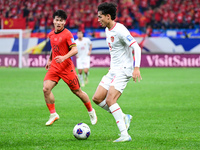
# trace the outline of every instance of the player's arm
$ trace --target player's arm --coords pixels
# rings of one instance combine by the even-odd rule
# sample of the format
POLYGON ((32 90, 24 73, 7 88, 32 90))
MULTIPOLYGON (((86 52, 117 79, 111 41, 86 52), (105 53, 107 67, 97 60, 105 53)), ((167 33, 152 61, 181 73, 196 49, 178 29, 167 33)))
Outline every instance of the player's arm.
POLYGON ((92 49, 92 44, 90 44, 88 55, 91 55, 92 49))
POLYGON ((123 26, 122 29, 121 33, 120 31, 119 34, 120 38, 130 47, 134 50, 135 62, 134 70, 132 76, 133 80, 136 82, 138 78, 138 83, 141 79, 142 80, 140 73, 140 69, 141 55, 141 49, 136 41, 132 36, 128 30, 123 26))
POLYGON ((50 66, 52 59, 52 50, 51 48, 50 55, 50 56, 45 67, 46 71, 47 70, 51 67, 50 66))
POLYGON ((92 43, 90 39, 88 37, 89 49, 88 55, 90 56, 92 51, 92 43))
POLYGON ((72 44, 74 45, 70 46, 71 49, 70 50, 66 55, 62 56, 57 56, 54 58, 57 63, 61 63, 67 59, 77 54, 78 52, 78 48, 77 50, 76 44, 72 44))
POLYGON ((135 64, 134 70, 132 76, 134 81, 136 82, 138 78, 138 82, 140 82, 141 79, 142 81, 142 79, 139 68, 140 68, 141 58, 141 49, 136 41, 130 46, 130 47, 134 49, 135 64))

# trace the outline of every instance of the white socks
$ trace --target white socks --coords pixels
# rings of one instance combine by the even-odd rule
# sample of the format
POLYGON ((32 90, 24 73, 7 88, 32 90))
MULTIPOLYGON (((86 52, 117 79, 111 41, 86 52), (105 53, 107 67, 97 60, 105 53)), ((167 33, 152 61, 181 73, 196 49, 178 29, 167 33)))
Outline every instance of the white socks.
MULTIPOLYGON (((110 113, 111 113, 109 108, 107 104, 106 103, 106 99, 104 100, 100 103, 97 105, 99 106, 110 113)), ((124 119, 125 115, 122 111, 122 113, 124 119)))
POLYGON ((120 107, 116 102, 114 105, 113 103, 113 105, 109 107, 109 109, 116 121, 118 127, 121 133, 121 136, 125 136, 129 134, 128 133, 125 125, 123 114, 123 113, 120 107))
POLYGON ((108 105, 106 103, 106 99, 104 100, 100 103, 97 105, 99 106, 110 113, 110 111, 108 105))
POLYGON ((84 74, 78 74, 78 76, 80 80, 81 84, 84 84, 83 75, 84 74))

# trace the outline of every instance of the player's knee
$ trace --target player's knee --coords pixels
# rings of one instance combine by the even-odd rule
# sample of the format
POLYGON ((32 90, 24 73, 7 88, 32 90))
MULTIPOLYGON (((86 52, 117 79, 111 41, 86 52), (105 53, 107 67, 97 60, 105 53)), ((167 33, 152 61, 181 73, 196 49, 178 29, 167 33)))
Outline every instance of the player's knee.
POLYGON ((43 92, 44 94, 48 94, 50 91, 51 90, 47 87, 43 87, 43 92))
POLYGON ((101 103, 100 102, 100 99, 96 96, 94 95, 92 98, 93 102, 97 104, 101 103))
POLYGON ((79 97, 82 91, 80 90, 71 90, 73 93, 79 97))

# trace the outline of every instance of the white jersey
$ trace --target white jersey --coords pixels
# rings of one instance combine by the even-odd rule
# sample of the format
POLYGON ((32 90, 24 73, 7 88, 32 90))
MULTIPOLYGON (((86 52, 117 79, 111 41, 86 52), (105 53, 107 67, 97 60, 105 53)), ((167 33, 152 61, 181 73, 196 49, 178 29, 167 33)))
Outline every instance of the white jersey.
POLYGON ((83 37, 81 41, 78 39, 75 40, 76 45, 77 43, 78 54, 79 58, 82 58, 83 59, 87 57, 88 55, 88 51, 89 53, 90 46, 92 43, 90 39, 88 38, 83 37))
POLYGON ((135 43, 136 41, 131 35, 130 33, 124 25, 120 23, 116 23, 113 28, 109 30, 108 28, 105 29, 106 35, 106 40, 109 47, 110 54, 111 58, 110 68, 112 69, 122 68, 133 69, 133 57, 132 52, 133 48, 131 48, 131 45, 135 43))

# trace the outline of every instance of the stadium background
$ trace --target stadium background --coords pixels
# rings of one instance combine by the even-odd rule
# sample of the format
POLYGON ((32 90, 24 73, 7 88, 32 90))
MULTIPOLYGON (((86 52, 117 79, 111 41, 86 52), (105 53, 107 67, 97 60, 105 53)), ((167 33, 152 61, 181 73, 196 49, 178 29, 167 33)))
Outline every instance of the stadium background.
MULTIPOLYGON (((130 31, 132 35, 136 38, 142 49, 142 67, 200 67, 200 27, 200 0, 117 0, 113 1, 118 4, 118 12, 116 21, 124 24, 130 31), (158 54, 165 54, 163 55, 156 55, 158 54)), ((89 37, 92 41, 93 46, 92 53, 92 67, 104 67, 109 65, 108 50, 105 40, 105 29, 101 28, 97 20, 97 14, 96 9, 99 3, 103 2, 103 0, 77 0, 73 1, 55 0, 57 1, 49 0, 46 1, 36 0, 27 1, 23 0, 18 1, 12 0, 2 0, 0 7, 1 29, 23 29, 23 43, 22 47, 24 54, 43 54, 41 55, 29 55, 26 59, 30 58, 30 60, 23 60, 23 66, 28 67, 40 67, 44 66, 44 63, 35 63, 34 60, 40 62, 47 58, 50 50, 50 43, 46 40, 49 32, 53 29, 52 18, 53 12, 58 9, 62 9, 66 11, 68 15, 66 26, 73 34, 76 40, 76 34, 78 30, 82 30, 84 32, 84 36, 89 37), (107 62, 104 64, 101 62, 107 62)), ((18 66, 17 56, 12 55, 13 61, 6 54, 14 54, 19 51, 19 39, 15 37, 17 35, 0 35, 0 40, 1 48, 0 52, 1 66, 18 66), (5 36, 7 40, 5 41, 5 36)))

